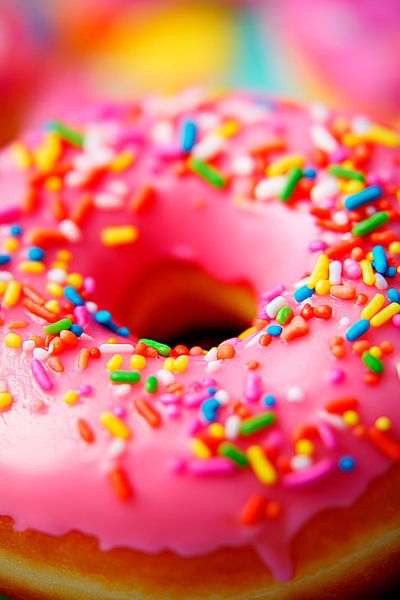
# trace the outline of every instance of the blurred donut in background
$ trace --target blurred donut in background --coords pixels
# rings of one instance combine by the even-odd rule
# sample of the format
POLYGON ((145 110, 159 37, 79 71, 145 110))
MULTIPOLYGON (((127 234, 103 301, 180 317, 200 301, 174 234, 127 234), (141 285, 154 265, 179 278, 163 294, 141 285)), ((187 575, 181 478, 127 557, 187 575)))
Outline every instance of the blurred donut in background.
POLYGON ((350 107, 367 112, 381 119, 400 119, 400 71, 399 67, 400 45, 400 0, 326 0, 319 2, 312 0, 281 0, 274 5, 277 27, 281 29, 285 37, 286 52, 290 53, 293 68, 299 71, 305 84, 309 86, 314 97, 318 95, 330 103, 350 107))

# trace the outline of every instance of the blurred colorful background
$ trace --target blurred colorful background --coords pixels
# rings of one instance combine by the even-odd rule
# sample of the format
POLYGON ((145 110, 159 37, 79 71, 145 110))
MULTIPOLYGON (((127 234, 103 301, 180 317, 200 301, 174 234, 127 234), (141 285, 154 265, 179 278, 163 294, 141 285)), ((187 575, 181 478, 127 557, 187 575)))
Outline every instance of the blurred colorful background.
POLYGON ((65 110, 94 102, 97 98, 130 99, 143 92, 157 91, 168 94, 187 86, 206 84, 220 88, 243 87, 304 100, 318 100, 367 112, 381 120, 398 120, 400 116, 400 71, 397 64, 400 51, 400 0, 247 0, 0 0, 0 143, 6 142, 22 128, 59 115, 65 110))

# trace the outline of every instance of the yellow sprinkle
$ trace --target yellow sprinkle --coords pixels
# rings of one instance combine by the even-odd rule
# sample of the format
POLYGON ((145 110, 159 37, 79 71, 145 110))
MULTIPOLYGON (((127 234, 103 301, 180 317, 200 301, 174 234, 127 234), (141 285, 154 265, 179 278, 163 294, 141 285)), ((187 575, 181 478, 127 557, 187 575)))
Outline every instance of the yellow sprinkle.
POLYGON ((69 268, 69 264, 63 261, 57 260, 55 261, 53 261, 51 265, 52 268, 59 268, 66 271, 67 272, 69 268))
POLYGON ((39 261, 22 261, 19 266, 20 270, 25 273, 36 274, 40 274, 44 272, 46 268, 43 262, 39 261))
POLYGON ((389 252, 395 254, 400 254, 400 242, 398 241, 394 241, 396 242, 392 242, 389 246, 389 252))
POLYGON ((28 148, 24 144, 20 142, 14 142, 10 147, 10 151, 16 166, 22 170, 28 170, 32 165, 32 158, 28 148))
POLYGON ((174 366, 173 369, 174 371, 182 373, 186 371, 188 366, 189 361, 189 357, 186 355, 181 355, 176 358, 174 362, 174 366))
POLYGON ((34 154, 34 159, 38 170, 42 173, 48 173, 53 169, 60 157, 62 152, 62 145, 58 136, 53 133, 48 133, 45 138, 41 146, 37 148, 34 154))
POLYGON ((372 252, 368 252, 366 256, 366 259, 371 262, 373 262, 374 259, 373 254, 372 252))
POLYGON ((122 355, 118 354, 114 354, 109 360, 106 365, 106 367, 109 371, 113 371, 117 370, 121 367, 123 363, 123 359, 122 355))
POLYGON ((319 280, 329 280, 329 266, 330 262, 328 256, 324 254, 320 254, 317 259, 314 267, 309 278, 308 284, 307 284, 309 288, 313 288, 319 280))
POLYGON ((361 318, 369 320, 381 309, 385 302, 385 297, 383 294, 377 293, 363 309, 361 313, 361 318))
POLYGON ((49 310, 55 314, 59 314, 60 312, 60 306, 58 301, 53 299, 54 300, 50 300, 45 303, 45 307, 49 310))
POLYGON ((315 286, 315 290, 318 295, 325 295, 329 293, 331 286, 331 284, 329 280, 324 279, 318 281, 315 286))
POLYGON ((11 253, 14 252, 19 249, 20 245, 18 238, 14 237, 10 237, 5 240, 4 245, 5 250, 11 253))
POLYGON ((55 282, 48 282, 46 286, 47 292, 51 295, 58 297, 63 297, 64 293, 64 287, 59 284, 55 282))
POLYGON ((252 445, 247 449, 246 454, 254 473, 260 482, 266 485, 273 485, 277 480, 277 473, 272 463, 268 460, 262 447, 258 445, 252 445))
POLYGON ((117 338, 111 337, 112 338, 108 338, 106 341, 107 344, 114 344, 118 343, 118 342, 117 338))
POLYGON ((173 357, 167 357, 163 364, 163 368, 168 371, 173 371, 175 361, 173 357))
POLYGON ((20 282, 13 280, 8 283, 5 293, 3 303, 4 301, 5 306, 10 307, 15 306, 18 302, 20 298, 22 288, 20 282))
POLYGON ((391 129, 378 125, 374 124, 370 128, 366 133, 362 135, 363 140, 379 144, 393 148, 400 146, 400 138, 399 134, 395 131, 391 129))
POLYGON ((352 133, 346 133, 342 136, 341 140, 344 145, 350 147, 354 147, 358 145, 361 141, 361 137, 352 133))
POLYGON ((315 447, 312 441, 308 439, 300 439, 296 442, 295 446, 295 450, 297 454, 305 455, 309 456, 313 455, 315 448, 315 447))
POLYGON ((364 283, 369 286, 374 285, 375 281, 375 276, 371 262, 368 260, 361 260, 359 264, 360 264, 361 269, 362 273, 362 278, 364 283))
POLYGON ((238 335, 238 339, 242 340, 243 339, 244 339, 257 331, 257 328, 255 327, 249 327, 238 335))
POLYGON ((71 389, 67 391, 66 391, 63 396, 63 401, 68 404, 72 404, 76 403, 79 398, 79 393, 76 391, 71 389))
POLYGON ((3 295, 5 292, 7 288, 7 282, 3 281, 0 281, 0 295, 3 295))
POLYGON ((0 410, 7 408, 12 404, 13 399, 11 393, 7 392, 0 392, 0 410))
POLYGON ((357 425, 359 422, 359 415, 356 411, 352 410, 349 410, 344 413, 342 417, 345 424, 350 427, 357 425))
POLYGON ((130 244, 136 241, 139 232, 137 228, 133 226, 127 225, 126 226, 114 227, 107 227, 102 230, 101 237, 103 244, 109 247, 115 247, 130 244))
POLYGON ((68 275, 67 280, 67 284, 72 286, 79 291, 83 288, 84 279, 82 275, 78 273, 73 272, 68 275))
POLYGON ((63 249, 57 252, 56 258, 59 260, 69 262, 73 257, 72 253, 69 250, 63 249))
POLYGON ((147 363, 146 358, 143 356, 138 354, 134 354, 130 359, 130 364, 131 368, 136 370, 140 370, 145 368, 147 363))
POLYGON ((109 167, 111 171, 118 172, 124 171, 132 165, 135 159, 134 154, 130 151, 124 151, 117 155, 110 164, 109 167))
POLYGON ((294 153, 292 154, 287 154, 279 158, 274 161, 267 167, 266 171, 266 175, 270 177, 281 175, 286 173, 294 167, 300 167, 304 166, 305 162, 305 157, 301 154, 294 153))
POLYGON ((214 438, 219 439, 224 439, 225 435, 225 429, 223 425, 219 423, 213 423, 209 425, 208 430, 209 435, 214 438))
POLYGON ((212 454, 210 450, 206 444, 202 440, 195 438, 189 439, 189 448, 193 455, 194 455, 198 458, 203 459, 211 458, 212 454))
POLYGON ((391 429, 391 425, 392 425, 390 418, 385 416, 382 416, 375 420, 375 427, 379 430, 383 431, 387 431, 391 429))
POLYGON ((364 183, 357 180, 349 180, 351 181, 346 181, 343 187, 343 192, 345 195, 349 195, 354 194, 364 189, 365 188, 365 184, 364 183))
POLYGON ((51 176, 46 179, 44 186, 47 190, 55 192, 61 190, 63 186, 63 182, 61 178, 55 176, 51 176))
POLYGON ((379 346, 372 346, 368 351, 370 354, 376 358, 380 359, 381 358, 383 354, 382 351, 379 346))
POLYGON ((225 122, 219 127, 218 127, 215 133, 220 136, 226 138, 231 137, 236 134, 237 134, 240 129, 240 126, 237 120, 230 120, 225 122))
POLYGON ((17 348, 21 347, 22 343, 21 337, 18 335, 14 333, 9 333, 4 337, 4 341, 7 346, 11 348, 17 348))
POLYGON ((393 302, 387 306, 375 315, 370 321, 372 326, 377 327, 381 326, 388 321, 393 317, 400 312, 400 304, 396 302, 393 302))
POLYGON ((103 411, 100 415, 100 423, 107 428, 110 433, 115 437, 125 439, 129 439, 131 436, 131 432, 129 428, 125 424, 122 420, 117 417, 112 413, 108 411, 103 411))

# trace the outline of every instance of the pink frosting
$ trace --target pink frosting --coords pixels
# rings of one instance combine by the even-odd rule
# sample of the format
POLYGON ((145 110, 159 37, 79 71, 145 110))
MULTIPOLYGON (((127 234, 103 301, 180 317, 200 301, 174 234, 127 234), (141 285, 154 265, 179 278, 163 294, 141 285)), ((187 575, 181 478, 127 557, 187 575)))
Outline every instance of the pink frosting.
MULTIPOLYGON (((190 356, 187 371, 173 374, 184 395, 175 395, 161 379, 156 394, 145 392, 143 383, 163 367, 164 357, 148 359, 140 383, 133 384, 126 395, 117 395, 122 386, 110 382, 106 364, 112 354, 104 354, 81 371, 76 364, 81 347, 98 347, 112 335, 84 309, 77 310, 86 331, 78 346, 59 355, 66 371, 56 374, 45 361, 41 363, 52 387, 45 391, 31 373, 32 351, 7 347, 3 341, 10 321, 27 320, 27 327, 15 331, 25 342, 32 334, 43 335, 45 322, 26 311, 21 300, 12 307, 3 306, 4 327, 1 332, 0 376, 14 400, 9 408, 0 412, 0 514, 12 516, 17 529, 33 528, 57 536, 73 529, 97 536, 102 549, 123 546, 151 553, 169 549, 188 557, 226 546, 253 545, 278 579, 288 579, 293 571, 290 556, 290 539, 314 515, 327 508, 351 505, 372 479, 385 472, 393 461, 367 439, 354 435, 337 414, 328 423, 322 412, 329 401, 351 396, 359 400, 359 421, 369 429, 382 415, 392 419, 391 440, 400 439, 398 330, 389 322, 366 333, 371 344, 392 341, 396 351, 382 358, 386 370, 375 387, 364 383, 365 366, 346 340, 346 357, 339 361, 332 356, 328 341, 333 336, 344 336, 350 324, 359 321, 361 308, 355 301, 315 295, 307 301, 314 306, 330 304, 334 314, 329 320, 310 319, 308 334, 288 343, 276 338, 268 347, 261 346, 255 333, 234 342, 236 354, 233 360, 209 361, 210 356, 190 356), (294 457, 293 434, 298 425, 318 425, 321 437, 310 466, 287 473, 276 465, 279 480, 273 485, 263 485, 250 468, 239 469, 228 458, 198 459, 189 450, 189 439, 205 431, 200 409, 209 388, 226 391, 232 400, 241 400, 250 413, 275 411, 278 424, 236 444, 244 448, 252 444, 277 447, 279 456, 294 457), (247 526, 239 521, 243 508, 254 493, 281 505, 282 516, 247 526), (133 433, 122 453, 116 452, 116 440, 99 421, 101 411, 114 411, 133 433), (125 502, 116 497, 108 476, 114 467, 122 468, 133 490, 125 502), (161 427, 154 429, 134 408, 133 400, 146 398, 162 417, 161 427), (77 419, 84 419, 95 435, 94 443, 86 443, 78 433, 77 419), (337 467, 343 456, 352 456, 356 467, 349 473, 337 467), (76 404, 62 402, 65 391, 82 391, 76 404), (276 406, 270 409, 264 405, 264 395, 276 396, 276 406), (251 359, 261 365, 254 372, 245 367, 251 359)), ((18 168, 8 148, 1 157, 1 243, 10 238, 9 224, 18 222, 24 227, 20 247, 1 269, 20 282, 29 283, 48 299, 52 297, 46 289, 48 272, 58 250, 67 247, 74 253, 70 270, 94 278, 86 283, 91 300, 113 313, 114 321, 120 325, 141 289, 134 285, 142 271, 164 258, 195 264, 222 282, 250 282, 262 307, 275 295, 266 292, 283 283, 285 300, 298 316, 303 306, 293 300, 294 284, 312 270, 317 255, 309 250, 311 240, 324 240, 330 248, 347 235, 320 230, 309 212, 311 202, 300 198, 288 206, 276 199, 256 200, 253 185, 265 176, 258 170, 245 176, 233 172, 234 157, 250 157, 250 151, 278 134, 287 141, 287 149, 279 154, 301 153, 312 167, 310 128, 313 120, 306 108, 235 94, 212 100, 197 91, 166 100, 148 98, 130 107, 104 107, 83 116, 69 117, 65 122, 86 135, 106 139, 112 155, 129 148, 137 155, 133 165, 121 173, 109 170, 89 190, 101 205, 102 192, 121 198, 121 207, 94 209, 80 227, 82 240, 45 247, 44 274, 21 273, 20 263, 26 259, 33 227, 59 228, 49 207, 51 192, 41 188, 39 205, 32 215, 17 216, 32 173, 18 168), (240 132, 223 140, 223 148, 214 164, 232 179, 223 189, 216 189, 193 172, 178 177, 172 168, 180 154, 179 133, 182 114, 198 123, 200 141, 224 121, 235 119, 240 132), (100 234, 105 227, 135 224, 140 234, 134 243, 116 248, 105 247, 100 234), (127 211, 128 200, 149 182, 155 187, 155 199, 141 214, 127 211), (172 127, 172 137, 162 143, 175 150, 166 158, 158 136, 172 127)), ((369 170, 396 186, 394 151, 376 144, 369 170)), ((61 195, 69 212, 87 190, 68 186, 66 177, 61 195)), ((371 298, 378 290, 357 280, 343 280, 371 298)), ((66 144, 60 164, 74 159, 83 152, 66 144)), ((43 131, 26 136, 25 144, 32 149, 41 143, 43 131)), ((313 200, 313 206, 328 207, 331 197, 313 200)), ((229 408, 218 408, 218 420, 224 424, 229 408)), ((327 176, 325 169, 317 168, 317 184, 327 176)), ((123 370, 129 370, 130 353, 124 354, 123 370)), ((120 343, 137 343, 134 331, 131 339, 117 338, 120 343)), ((388 282, 391 287, 398 287, 398 276, 388 282)), ((399 232, 398 223, 392 222, 391 229, 399 232)))

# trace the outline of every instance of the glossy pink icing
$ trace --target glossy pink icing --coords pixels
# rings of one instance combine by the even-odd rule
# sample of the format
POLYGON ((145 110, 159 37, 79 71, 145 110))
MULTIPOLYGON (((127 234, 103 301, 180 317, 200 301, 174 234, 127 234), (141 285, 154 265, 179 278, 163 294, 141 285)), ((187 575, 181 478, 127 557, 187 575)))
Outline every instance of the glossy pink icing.
MULTIPOLYGON (((93 339, 80 340, 79 346, 60 355, 66 371, 58 375, 43 363, 54 388, 46 394, 31 375, 32 354, 1 345, 0 379, 5 381, 14 398, 11 408, 0 413, 0 514, 12 516, 17 529, 33 528, 57 536, 73 529, 97 536, 102 549, 123 546, 153 553, 169 548, 184 556, 199 555, 224 546, 253 545, 278 579, 288 579, 293 571, 290 556, 290 539, 312 516, 327 508, 350 505, 376 476, 383 474, 392 462, 365 439, 357 439, 349 429, 325 425, 336 447, 321 449, 319 459, 332 462, 332 472, 322 479, 300 487, 290 487, 281 480, 275 486, 263 486, 249 468, 232 474, 198 477, 190 472, 193 459, 188 448, 190 431, 199 414, 198 407, 188 408, 178 399, 178 416, 171 417, 159 397, 168 390, 161 382, 156 396, 145 393, 142 381, 162 368, 164 358, 149 360, 141 381, 125 396, 119 397, 105 367, 110 355, 105 355, 81 372, 75 363, 80 346, 99 346, 112 335, 92 320, 86 331, 93 339), (282 518, 250 527, 243 526, 238 517, 251 494, 261 494, 282 504, 282 518), (123 454, 113 458, 111 451, 115 441, 99 421, 100 412, 123 407, 132 436, 123 454), (132 485, 133 497, 125 502, 116 499, 106 474, 115 465, 122 466, 132 485), (137 397, 150 399, 162 416, 162 427, 154 430, 131 406, 137 397), (61 400, 65 391, 91 385, 94 391, 70 407, 61 400), (77 419, 84 418, 94 431, 96 442, 88 445, 78 436, 77 419), (337 469, 338 460, 346 454, 354 457, 357 467, 348 474, 337 469)), ((307 248, 313 239, 339 240, 343 235, 321 232, 308 212, 309 202, 299 202, 290 208, 278 201, 252 201, 253 180, 236 175, 227 189, 217 190, 192 173, 179 178, 169 168, 174 159, 162 157, 150 134, 159 120, 175 123, 181 111, 198 121, 216 126, 228 117, 239 120, 241 132, 225 141, 226 148, 217 165, 228 174, 233 155, 248 155, 249 149, 280 133, 288 142, 287 152, 294 151, 307 154, 312 147, 309 132, 311 119, 308 110, 297 106, 256 103, 253 98, 238 94, 207 103, 190 94, 163 102, 150 98, 140 104, 143 113, 134 124, 133 141, 118 142, 130 127, 129 108, 107 107, 67 121, 87 131, 88 124, 110 132, 110 148, 133 148, 138 157, 132 167, 121 174, 108 172, 91 192, 103 192, 112 181, 123 182, 128 187, 120 209, 95 209, 82 226, 82 240, 71 245, 74 257, 70 270, 95 277, 97 289, 93 298, 101 308, 110 309, 119 324, 124 315, 118 310, 127 294, 135 302, 135 277, 162 257, 194 263, 223 282, 250 282, 258 297, 281 282, 287 286, 285 296, 294 308, 292 285, 310 271, 316 259, 307 248), (139 228, 139 240, 130 246, 109 249, 100 242, 100 232, 105 226, 133 223, 139 228), (126 212, 127 199, 149 181, 156 187, 155 204, 141 215, 126 212), (246 202, 237 205, 232 201, 239 192, 246 202)), ((355 302, 314 295, 310 304, 331 304, 334 316, 327 321, 312 318, 309 334, 288 344, 276 340, 266 349, 246 338, 236 344, 236 359, 223 361, 210 373, 203 357, 191 357, 186 372, 174 375, 187 394, 209 377, 233 399, 243 399, 249 359, 259 361, 262 395, 275 394, 279 426, 273 435, 267 430, 256 437, 256 443, 277 440, 285 454, 293 455, 291 436, 297 425, 321 422, 319 412, 329 400, 350 396, 360 399, 360 420, 369 427, 383 414, 393 421, 393 437, 399 439, 398 330, 390 323, 367 334, 372 344, 390 340, 397 351, 384 359, 385 373, 378 386, 367 386, 362 379, 366 368, 347 342, 347 357, 337 362, 329 351, 328 339, 344 334, 348 325, 339 322, 347 316, 352 324, 360 318, 360 308, 355 302), (333 368, 344 369, 344 380, 334 386, 330 378, 333 368), (299 401, 288 400, 288 390, 299 386, 305 397, 299 401)), ((1 268, 46 295, 46 274, 21 274, 17 263, 25 258, 33 226, 57 228, 48 206, 49 193, 43 190, 39 207, 32 216, 12 217, 24 227, 23 243, 10 264, 1 268)), ((1 157, 0 185, 3 222, 10 222, 4 210, 18 206, 26 192, 28 175, 16 167, 7 149, 1 157)), ((43 321, 28 316, 21 303, 11 308, 3 307, 4 321, 26 319, 29 326, 17 332, 25 341, 31 334, 43 335, 43 321)), ((370 170, 379 177, 397 177, 393 167, 393 151, 377 147, 370 170)), ((62 196, 69 210, 84 192, 64 186, 62 196)), ((50 266, 58 248, 46 248, 46 266, 50 266)), ((30 147, 39 144, 42 133, 26 137, 30 147)), ((251 412, 266 410, 261 401, 248 404, 251 412)), ((356 280, 357 290, 371 296, 371 289, 356 280)), ((0 232, 3 241, 10 236, 6 225, 0 232)), ((129 369, 129 353, 122 368, 129 369)), ((1 331, 1 341, 8 331, 6 327, 1 331)), ((76 151, 67 149, 72 159, 76 151)), ((391 225, 399 233, 398 223, 391 225)))

